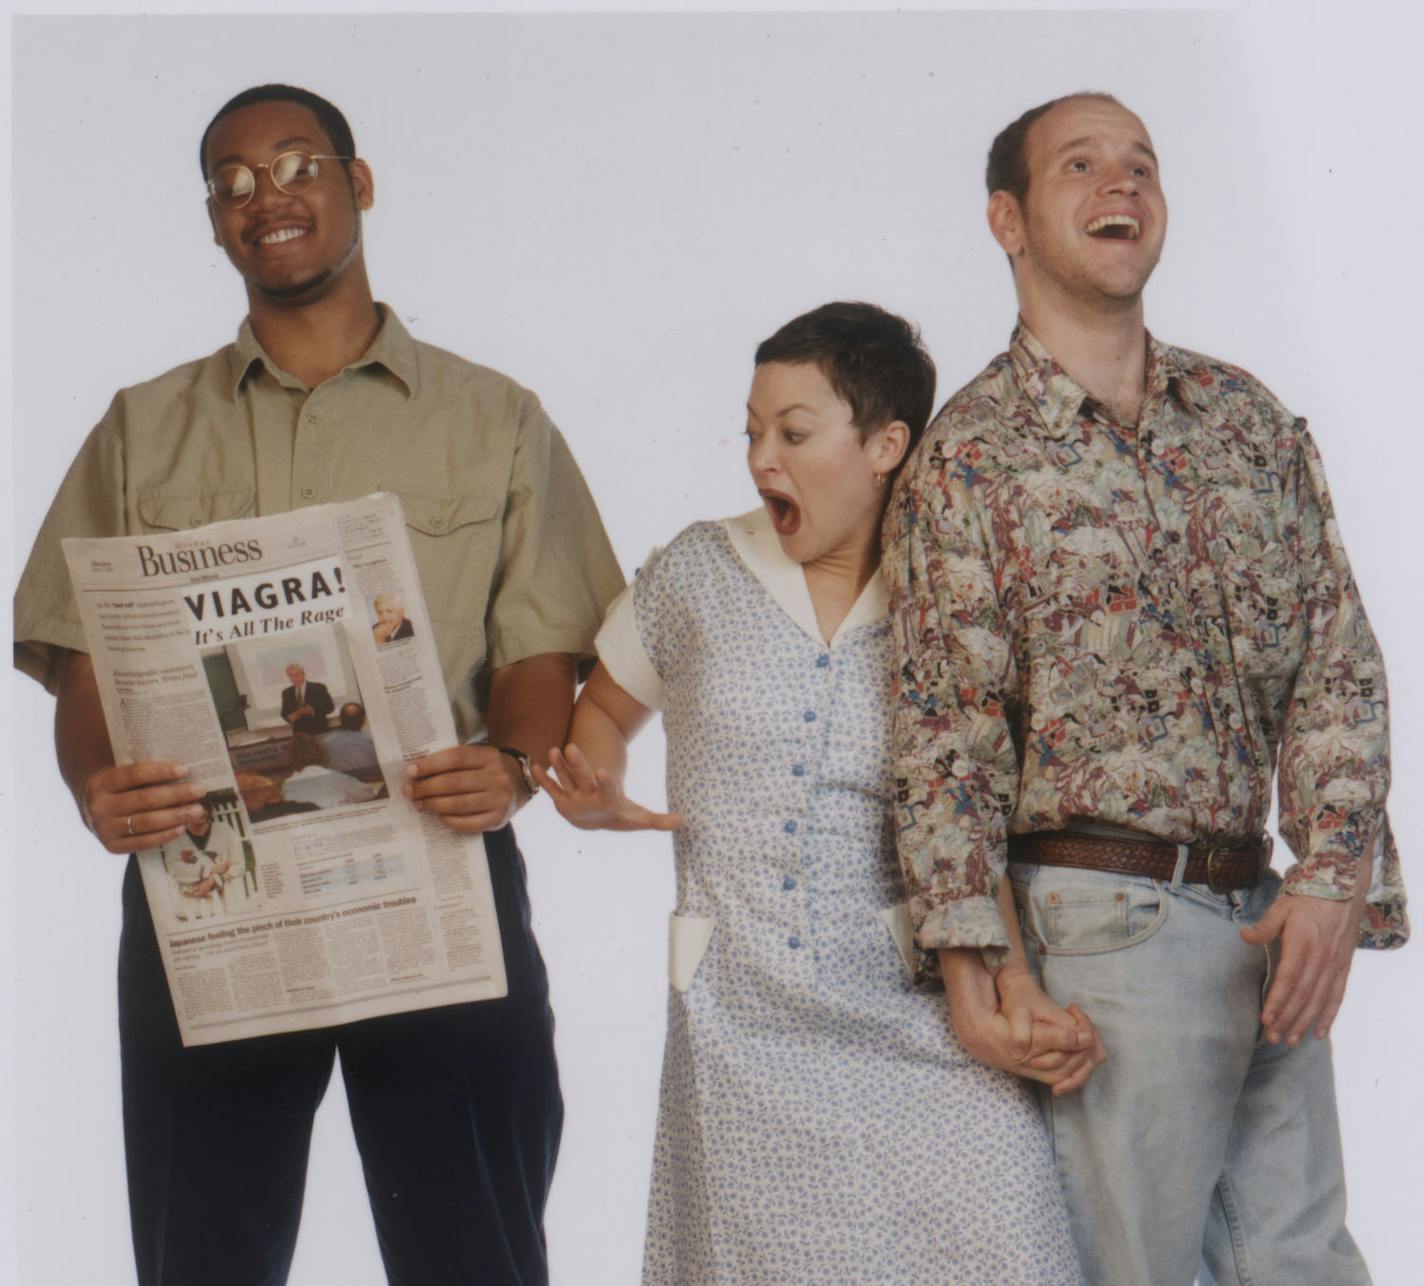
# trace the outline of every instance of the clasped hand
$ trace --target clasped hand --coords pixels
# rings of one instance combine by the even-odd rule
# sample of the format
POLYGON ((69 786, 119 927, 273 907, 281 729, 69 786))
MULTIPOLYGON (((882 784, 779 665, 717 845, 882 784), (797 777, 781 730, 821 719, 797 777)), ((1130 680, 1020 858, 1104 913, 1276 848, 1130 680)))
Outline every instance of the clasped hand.
POLYGON ((1080 1089, 1107 1058, 1107 1052, 1090 1019, 1075 1003, 1062 1009, 1037 984, 1025 963, 1012 961, 992 975, 973 951, 971 959, 956 961, 945 977, 954 1031, 968 1052, 985 1064, 1049 1086, 1055 1097, 1080 1089))

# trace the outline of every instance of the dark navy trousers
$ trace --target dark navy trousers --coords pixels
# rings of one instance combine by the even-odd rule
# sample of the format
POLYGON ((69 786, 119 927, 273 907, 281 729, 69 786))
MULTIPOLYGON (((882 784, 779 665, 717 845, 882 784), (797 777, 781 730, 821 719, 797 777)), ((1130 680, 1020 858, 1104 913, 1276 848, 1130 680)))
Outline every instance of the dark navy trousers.
POLYGON ((523 862, 509 827, 485 837, 509 983, 508 997, 382 1017, 347 1025, 190 1048, 182 1046, 136 861, 126 872, 119 968, 119 1004, 124 1121, 132 1227, 140 1286, 279 1286, 287 1280, 300 1218, 312 1123, 338 1052, 386 1274, 392 1286, 546 1284, 548 1277, 542 1219, 560 1138, 562 1111, 544 966, 531 931, 523 862))

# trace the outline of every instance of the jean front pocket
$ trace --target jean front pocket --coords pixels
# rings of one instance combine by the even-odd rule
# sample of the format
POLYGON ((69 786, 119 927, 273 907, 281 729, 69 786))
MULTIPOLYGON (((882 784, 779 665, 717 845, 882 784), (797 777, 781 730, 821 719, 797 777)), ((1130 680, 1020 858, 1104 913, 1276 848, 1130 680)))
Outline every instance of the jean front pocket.
POLYGON ((1051 955, 1086 955, 1121 950, 1145 941, 1158 932, 1167 918, 1169 900, 1160 882, 1138 877, 1047 867, 1031 885, 1031 904, 1043 953, 1051 955))

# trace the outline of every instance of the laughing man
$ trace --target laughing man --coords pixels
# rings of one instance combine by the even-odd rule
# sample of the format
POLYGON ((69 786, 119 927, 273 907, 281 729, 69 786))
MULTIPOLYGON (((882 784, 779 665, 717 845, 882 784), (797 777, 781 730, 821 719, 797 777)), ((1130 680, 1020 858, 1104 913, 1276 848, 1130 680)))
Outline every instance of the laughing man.
POLYGON ((1107 95, 1077 94, 1028 111, 995 139, 988 164, 989 228, 1011 263, 1021 314, 1008 351, 947 402, 901 478, 885 533, 897 651, 896 757, 901 799, 900 843, 922 947, 938 949, 944 974, 998 967, 1006 939, 995 891, 1010 876, 1044 987, 1057 1002, 1079 1001, 1102 1033, 1110 1058, 1080 1093, 1044 1101, 1085 1272, 1097 1286, 1190 1286, 1202 1260, 1217 1282, 1341 1286, 1370 1280, 1349 1232, 1328 1037, 1356 946, 1396 946, 1408 934, 1397 855, 1385 810, 1389 768, 1384 670, 1337 533, 1320 458, 1306 427, 1244 370, 1155 341, 1145 330, 1142 293, 1162 250, 1168 214, 1151 140, 1141 121, 1107 95), (1297 861, 1280 880, 1262 837, 1276 777, 1281 834, 1297 861))

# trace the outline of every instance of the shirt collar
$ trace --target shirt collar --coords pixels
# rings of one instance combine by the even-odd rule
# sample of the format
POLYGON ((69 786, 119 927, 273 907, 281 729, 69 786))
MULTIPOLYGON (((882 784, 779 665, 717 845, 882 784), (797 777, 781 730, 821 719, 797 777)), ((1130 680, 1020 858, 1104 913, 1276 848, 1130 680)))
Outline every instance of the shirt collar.
MULTIPOLYGON (((1015 381, 1033 405, 1044 429, 1054 440, 1062 440, 1069 434, 1085 403, 1096 406, 1094 399, 1068 375, 1043 345, 1020 319, 1010 341, 1009 359, 1015 381)), ((1148 332, 1146 366, 1146 406, 1165 398, 1184 372, 1176 351, 1159 343, 1148 332)))
MULTIPOLYGON (((364 354, 344 370, 353 370, 372 365, 381 365, 398 379, 405 388, 408 398, 415 397, 419 387, 419 365, 415 342, 394 311, 385 303, 376 303, 382 320, 376 336, 364 354)), ((265 351, 256 338, 249 319, 244 318, 231 351, 229 375, 231 398, 235 402, 254 363, 261 363, 281 386, 305 391, 306 386, 278 366, 265 351)))
MULTIPOLYGON (((765 506, 758 506, 755 510, 735 518, 724 519, 722 524, 735 551, 752 574, 799 628, 819 643, 825 645, 802 566, 786 555, 765 506)), ((888 615, 888 594, 882 577, 877 570, 863 589, 830 641, 831 646, 853 629, 882 620, 888 615)))

